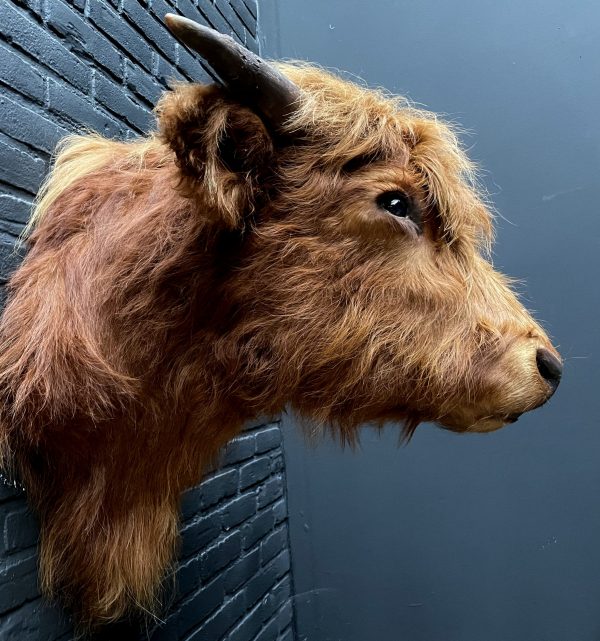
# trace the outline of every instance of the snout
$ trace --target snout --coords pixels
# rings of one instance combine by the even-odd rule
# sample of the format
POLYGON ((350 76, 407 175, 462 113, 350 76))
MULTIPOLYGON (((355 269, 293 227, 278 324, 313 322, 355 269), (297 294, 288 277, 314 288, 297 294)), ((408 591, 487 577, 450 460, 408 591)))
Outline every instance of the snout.
POLYGON ((495 429, 503 424, 516 422, 523 413, 540 407, 550 399, 558 387, 562 376, 563 366, 561 359, 553 349, 545 346, 535 346, 529 342, 516 348, 514 354, 515 360, 509 357, 508 361, 500 365, 500 379, 504 379, 504 385, 496 397, 502 409, 495 416, 487 417, 482 421, 478 421, 469 428, 475 431, 487 431, 491 429, 495 429), (509 407, 504 406, 504 399, 510 399, 509 407))
POLYGON ((552 394, 555 392, 561 380, 563 367, 561 361, 549 350, 543 347, 537 349, 536 358, 536 364, 539 373, 550 389, 552 394))
POLYGON ((558 388, 562 375, 563 366, 560 358, 546 337, 538 333, 526 337, 522 336, 518 339, 510 342, 510 347, 501 358, 485 371, 484 378, 489 381, 489 386, 484 383, 482 396, 444 416, 440 423, 446 427, 460 431, 488 432, 517 421, 522 414, 539 407, 548 401, 558 388))
MULTIPOLYGON (((563 367, 562 363, 558 356, 545 347, 541 347, 536 350, 535 361, 537 369, 537 373, 545 384, 546 389, 543 395, 530 409, 536 409, 548 401, 552 396, 556 390, 561 380, 563 367)), ((517 412, 506 415, 504 423, 512 423, 516 422, 523 412, 517 412)))

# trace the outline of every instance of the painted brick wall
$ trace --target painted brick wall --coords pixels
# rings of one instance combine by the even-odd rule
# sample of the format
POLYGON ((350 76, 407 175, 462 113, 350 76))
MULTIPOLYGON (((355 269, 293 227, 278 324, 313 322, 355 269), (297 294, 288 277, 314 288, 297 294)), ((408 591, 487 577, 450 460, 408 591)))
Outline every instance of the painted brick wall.
MULTIPOLYGON (((177 12, 231 34, 255 52, 258 48, 258 8, 255 0, 0 0, 0 296, 7 277, 20 261, 13 245, 29 216, 32 200, 49 166, 50 156, 58 140, 69 132, 92 129, 112 138, 131 138, 153 127, 152 106, 170 78, 208 80, 209 76, 200 63, 169 36, 161 21, 166 12, 177 12)), ((142 638, 157 641, 292 641, 294 620, 283 459, 280 426, 277 421, 254 424, 226 448, 219 468, 182 498, 182 541, 176 588, 161 622, 140 630, 138 624, 126 623, 112 626, 97 636, 111 641, 142 638)), ((69 616, 40 597, 37 579, 37 526, 22 492, 0 481, 0 641, 66 641, 74 638, 69 616)))

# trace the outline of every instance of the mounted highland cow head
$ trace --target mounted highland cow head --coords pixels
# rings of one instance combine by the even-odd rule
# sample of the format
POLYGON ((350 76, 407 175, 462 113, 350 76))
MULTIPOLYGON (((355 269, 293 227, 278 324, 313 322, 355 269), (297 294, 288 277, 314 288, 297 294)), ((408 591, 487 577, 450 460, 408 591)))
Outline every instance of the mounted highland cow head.
POLYGON ((224 86, 183 85, 164 95, 158 106, 159 134, 125 144, 94 136, 71 138, 63 144, 34 216, 27 257, 11 280, 9 300, 0 327, 1 450, 4 463, 15 468, 41 518, 41 574, 46 591, 64 597, 87 623, 117 619, 133 606, 149 608, 174 550, 180 492, 195 483, 223 445, 253 416, 280 412, 286 403, 312 421, 331 426, 343 440, 353 440, 358 424, 398 421, 410 435, 420 421, 433 421, 454 431, 493 431, 547 401, 560 381, 561 363, 549 340, 484 256, 493 224, 473 183, 473 169, 449 126, 400 99, 360 87, 306 64, 269 65, 227 38, 184 19, 170 15, 168 26, 212 65, 224 86))

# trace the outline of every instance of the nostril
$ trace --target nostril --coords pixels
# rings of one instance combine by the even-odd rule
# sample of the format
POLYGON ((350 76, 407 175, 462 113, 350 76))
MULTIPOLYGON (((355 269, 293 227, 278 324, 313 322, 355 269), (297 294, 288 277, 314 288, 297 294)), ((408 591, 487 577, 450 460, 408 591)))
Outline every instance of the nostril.
POLYGON ((543 348, 538 348, 536 356, 536 362, 540 374, 547 382, 551 387, 553 391, 556 389, 560 381, 562 374, 562 364, 558 358, 547 349, 543 348))

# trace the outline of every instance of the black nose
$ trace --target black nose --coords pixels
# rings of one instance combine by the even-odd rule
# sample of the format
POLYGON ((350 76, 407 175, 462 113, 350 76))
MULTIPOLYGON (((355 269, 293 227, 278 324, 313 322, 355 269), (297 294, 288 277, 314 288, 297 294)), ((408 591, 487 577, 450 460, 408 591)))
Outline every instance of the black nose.
POLYGON ((562 364, 558 358, 547 349, 543 348, 538 348, 536 356, 536 362, 540 375, 545 379, 552 389, 553 392, 558 387, 562 374, 562 364))

